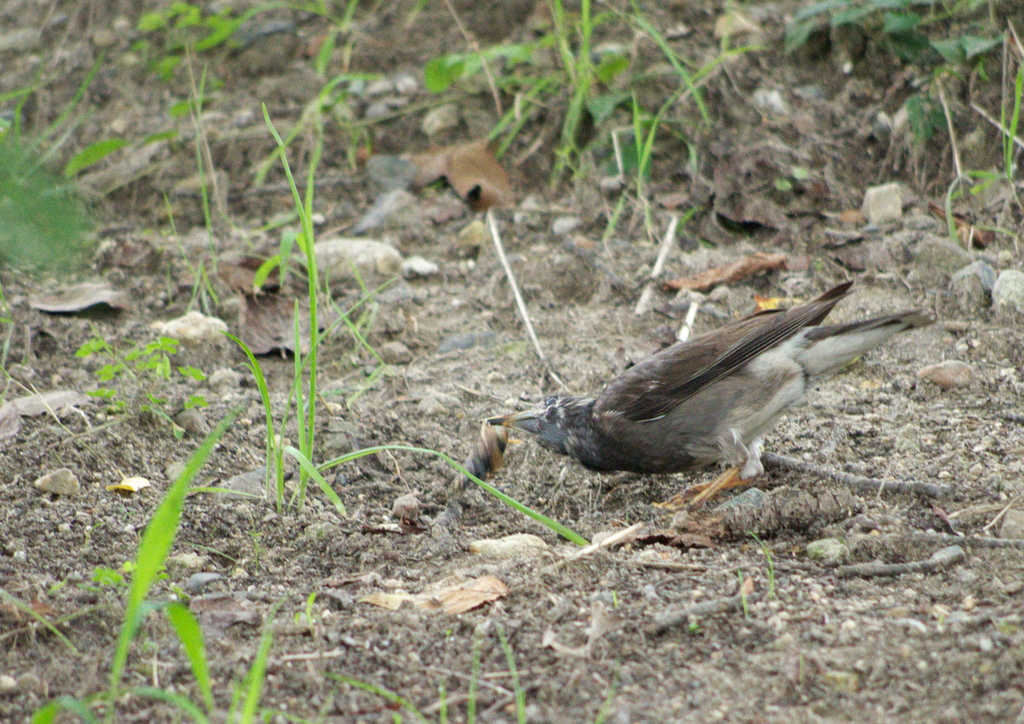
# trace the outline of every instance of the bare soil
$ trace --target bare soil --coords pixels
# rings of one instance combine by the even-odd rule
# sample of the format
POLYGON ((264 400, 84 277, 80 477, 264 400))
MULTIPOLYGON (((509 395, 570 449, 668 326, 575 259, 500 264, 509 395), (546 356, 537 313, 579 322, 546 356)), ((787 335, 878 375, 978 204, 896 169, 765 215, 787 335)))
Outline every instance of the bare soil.
MULTIPOLYGON (((277 511, 272 501, 208 495, 190 496, 157 601, 180 596, 196 572, 223 575, 192 598, 219 595, 228 619, 203 619, 217 706, 226 712, 268 625, 275 633, 262 699, 269 721, 390 722, 396 713, 383 699, 331 677, 352 677, 398 693, 435 722, 443 686, 451 721, 466 721, 474 647, 479 642, 479 721, 515 721, 514 685, 498 630, 508 636, 531 722, 916 722, 1014 722, 1024 716, 1024 558, 1020 547, 986 547, 972 538, 1020 536, 993 518, 1024 493, 1024 426, 1006 415, 1023 411, 1024 333, 1020 319, 962 299, 949 287, 949 272, 915 257, 924 239, 945 237, 946 226, 927 212, 956 174, 947 133, 920 145, 906 129, 881 133, 878 114, 893 117, 927 70, 897 63, 864 34, 820 33, 795 55, 782 54, 783 22, 800 6, 787 2, 743 6, 765 49, 736 56, 703 87, 710 124, 690 100, 677 103, 657 141, 647 190, 653 234, 645 230, 644 208, 631 202, 610 238, 601 239, 617 198, 601 191, 611 148, 599 140, 577 179, 550 193, 547 183, 566 97, 528 122, 503 159, 519 198, 497 216, 547 362, 573 393, 595 393, 610 377, 670 342, 687 306, 659 289, 652 312, 633 313, 670 214, 700 206, 669 257, 665 277, 685 277, 758 251, 786 253, 789 268, 717 289, 702 302, 695 334, 752 310, 754 295, 806 299, 849 277, 858 283, 832 316, 837 323, 897 309, 922 308, 938 323, 892 340, 826 383, 768 436, 767 449, 832 471, 950 486, 945 498, 852 491, 820 474, 771 469, 755 483, 771 497, 799 492, 803 512, 751 524, 771 556, 742 530, 714 538, 710 547, 636 543, 565 561, 571 544, 474 489, 455 527, 432 526, 457 487, 452 469, 437 458, 401 452, 376 454, 332 470, 328 479, 349 510, 344 519, 316 492, 302 511, 277 511), (440 582, 486 575, 504 581, 508 595, 463 614, 381 608, 359 600, 374 592, 421 592, 440 582), (843 563, 919 561, 950 545, 962 545, 967 559, 941 570, 886 577, 846 577, 807 554, 807 543, 833 536, 849 548, 843 563), (832 231, 857 232, 836 215, 860 207, 865 188, 892 180, 904 184, 904 217, 843 246, 832 231), (490 559, 469 551, 470 541, 533 532, 551 547, 539 556, 490 559), (655 621, 682 606, 736 596, 745 584, 749 603, 654 634, 655 621), (946 360, 966 361, 975 373, 968 385, 947 390, 917 377, 919 369, 946 360), (420 499, 422 529, 403 528, 391 515, 394 500, 410 492, 420 499), (580 222, 570 234, 556 237, 551 224, 568 216, 580 222), (761 91, 777 91, 785 108, 765 107, 761 91), (811 172, 786 190, 794 166, 811 172)), ((54 697, 103 692, 123 614, 124 586, 95 584, 93 572, 132 560, 150 515, 209 425, 241 409, 196 482, 218 486, 265 463, 263 404, 240 351, 225 340, 183 346, 172 362, 220 374, 217 384, 142 376, 112 383, 127 407, 115 412, 99 401, 60 414, 26 418, 0 456, 0 667, 0 721, 22 722, 54 697), (197 393, 209 401, 191 432, 177 440, 164 417, 144 410, 148 391, 172 417, 197 393), (82 484, 73 498, 41 493, 32 481, 59 467, 71 468, 82 484), (10 596, 54 621, 75 651, 10 604, 10 596), (105 488, 135 474, 153 486, 128 497, 105 488)), ((70 281, 3 270, 14 329, 7 355, 8 399, 36 391, 96 389, 101 360, 74 356, 95 335, 122 352, 155 339, 150 323, 180 316, 196 303, 194 269, 214 263, 198 191, 194 124, 168 110, 191 93, 186 72, 163 82, 147 68, 136 46, 139 4, 8 2, 0 12, 0 33, 42 27, 38 46, 1 55, 0 95, 46 78, 26 110, 26 134, 43 129, 67 107, 102 48, 107 55, 82 104, 89 112, 56 154, 64 160, 97 139, 179 131, 135 166, 125 151, 89 171, 101 247, 84 278, 105 279, 131 296, 130 309, 97 315, 52 315, 29 308, 30 297, 70 281)), ((466 457, 482 419, 560 391, 531 348, 490 241, 471 259, 456 239, 475 215, 448 191, 430 191, 375 236, 440 265, 439 275, 395 281, 374 298, 366 340, 375 349, 401 341, 412 358, 371 379, 378 361, 342 327, 321 347, 317 461, 376 444, 408 444, 466 457), (471 334, 473 347, 439 353, 444 341, 471 334)), ((195 63, 210 61, 203 127, 217 174, 212 247, 219 258, 272 251, 280 235, 264 226, 292 205, 276 167, 262 187, 253 183, 255 168, 275 147, 263 124, 261 102, 285 132, 325 83, 310 68, 327 21, 309 14, 281 11, 258 16, 292 23, 246 50, 215 50, 195 63)), ((430 58, 467 47, 445 4, 430 1, 408 25, 415 3, 408 0, 362 8, 327 70, 416 78, 417 91, 391 91, 397 112, 365 127, 375 152, 401 153, 485 135, 498 119, 486 83, 458 93, 459 125, 428 141, 419 123, 440 100, 423 91, 422 68, 430 58)), ((652 504, 718 472, 663 477, 598 476, 525 441, 512 443, 494 485, 588 538, 635 523, 668 530, 674 515, 652 504)), ((353 170, 350 126, 330 121, 315 206, 321 238, 353 228, 380 192, 360 166, 353 170)), ((969 109, 972 101, 999 113, 998 60, 989 59, 987 83, 974 67, 943 81, 967 169, 999 170, 1001 147, 995 130, 969 109)), ((186 657, 165 618, 151 615, 133 646, 126 683, 156 685, 200 700, 186 657)), ((663 31, 684 26, 671 45, 699 66, 720 52, 714 29, 725 3, 651 3, 646 17, 663 31)), ((1020 209, 998 184, 957 208, 1007 232, 968 254, 1001 270, 1022 268, 1020 209)), ((538 21, 530 3, 454 3, 465 24, 485 44, 529 39, 538 21)), ((648 69, 637 97, 655 111, 680 82, 649 38, 609 21, 596 34, 635 53, 632 68, 648 69)), ((181 714, 168 705, 131 696, 117 703, 118 721, 180 721, 181 714)), ((279 410, 285 403, 293 362, 274 355, 262 359, 279 410)), ((237 331, 238 299, 216 278, 219 302, 208 308, 237 331)), ((301 177, 313 143, 305 131, 294 142, 292 163, 301 177)), ((994 34, 1008 17, 1024 30, 1018 3, 996 2, 994 34)), ((331 285, 340 310, 361 298, 356 282, 331 285)), ((373 99, 353 92, 348 104, 361 119, 373 99)), ((621 114, 593 132, 597 138, 632 122, 621 114)))

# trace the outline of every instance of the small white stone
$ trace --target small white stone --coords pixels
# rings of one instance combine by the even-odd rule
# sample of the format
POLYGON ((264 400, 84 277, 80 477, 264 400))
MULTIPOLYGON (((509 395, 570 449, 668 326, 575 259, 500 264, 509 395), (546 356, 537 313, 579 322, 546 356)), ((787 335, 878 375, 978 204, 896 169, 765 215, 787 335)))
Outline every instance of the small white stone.
POLYGON ((899 183, 890 183, 873 187, 867 189, 862 206, 862 212, 869 222, 876 225, 900 218, 902 214, 902 201, 899 183))
POLYGON ((58 495, 72 496, 78 493, 80 489, 80 484, 78 479, 70 469, 66 468, 60 468, 38 478, 34 483, 35 487, 42 491, 58 495))
POLYGON ((402 261, 402 273, 406 278, 419 277, 426 277, 434 275, 439 272, 439 265, 420 256, 411 256, 402 261))

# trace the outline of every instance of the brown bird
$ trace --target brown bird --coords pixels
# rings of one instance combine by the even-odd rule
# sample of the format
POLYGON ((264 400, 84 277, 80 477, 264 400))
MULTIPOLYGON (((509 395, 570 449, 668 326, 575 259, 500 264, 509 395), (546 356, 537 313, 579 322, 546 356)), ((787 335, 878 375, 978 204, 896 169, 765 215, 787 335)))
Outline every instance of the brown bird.
POLYGON ((589 469, 601 472, 627 471, 644 474, 680 473, 721 461, 732 466, 692 502, 704 500, 723 488, 742 484, 764 472, 760 457, 764 435, 788 409, 801 403, 809 389, 896 333, 930 324, 933 320, 914 310, 842 325, 822 326, 822 322, 853 284, 847 281, 814 300, 787 310, 766 310, 662 350, 611 380, 597 397, 548 397, 542 408, 489 419, 490 424, 515 428, 535 435, 543 446, 575 459, 589 469))

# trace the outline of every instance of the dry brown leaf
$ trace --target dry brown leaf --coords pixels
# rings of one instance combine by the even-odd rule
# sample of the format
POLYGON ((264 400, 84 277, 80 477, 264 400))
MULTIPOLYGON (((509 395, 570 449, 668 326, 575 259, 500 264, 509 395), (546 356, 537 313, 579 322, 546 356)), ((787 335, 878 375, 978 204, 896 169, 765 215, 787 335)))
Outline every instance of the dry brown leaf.
POLYGON ((51 411, 56 412, 68 407, 75 407, 90 402, 91 398, 79 392, 71 390, 59 390, 44 393, 28 395, 14 399, 8 404, 12 405, 19 415, 26 417, 35 417, 51 411))
POLYGON ((223 635, 227 628, 237 623, 244 623, 254 626, 259 626, 261 618, 258 612, 248 608, 231 594, 225 593, 218 593, 205 596, 193 597, 189 604, 189 609, 197 618, 207 639, 218 638, 223 635))
MULTIPOLYGON (((995 238, 995 232, 987 229, 981 229, 975 226, 965 214, 953 212, 953 221, 960 241, 966 248, 971 246, 982 249, 994 242, 995 238)), ((943 207, 934 202, 929 202, 928 207, 931 214, 937 219, 945 224, 948 223, 946 213, 943 207)))
POLYGON ((780 253, 770 253, 758 252, 725 266, 707 270, 692 277, 666 281, 663 286, 667 290, 679 290, 706 291, 717 285, 734 283, 755 275, 774 270, 783 270, 787 268, 785 255, 780 253))
MULTIPOLYGON (((239 337, 255 355, 264 355, 276 351, 294 351, 294 299, 278 294, 259 294, 242 294, 243 303, 239 313, 239 337)), ((300 342, 303 354, 308 352, 310 343, 308 310, 300 302, 300 342)))
POLYGON ((37 296, 30 300, 30 307, 44 312, 66 314, 79 312, 94 307, 102 305, 121 310, 129 308, 129 298, 126 292, 114 290, 107 282, 88 282, 69 287, 53 294, 37 296))
POLYGON ((409 158, 418 169, 414 184, 419 189, 443 178, 474 210, 484 210, 491 207, 508 205, 512 200, 513 194, 508 175, 495 156, 489 142, 485 138, 461 144, 430 150, 424 153, 411 155, 409 158))
POLYGON ((267 277, 259 291, 254 291, 255 274, 266 260, 259 257, 246 255, 235 259, 221 260, 217 267, 217 277, 234 291, 241 294, 252 294, 261 291, 272 292, 277 290, 279 286, 279 267, 274 268, 267 277))
POLYGON ((357 600, 361 603, 366 603, 395 611, 406 601, 417 607, 425 610, 452 614, 463 613, 507 595, 508 591, 507 586, 494 576, 486 575, 479 578, 419 594, 374 592, 357 600))

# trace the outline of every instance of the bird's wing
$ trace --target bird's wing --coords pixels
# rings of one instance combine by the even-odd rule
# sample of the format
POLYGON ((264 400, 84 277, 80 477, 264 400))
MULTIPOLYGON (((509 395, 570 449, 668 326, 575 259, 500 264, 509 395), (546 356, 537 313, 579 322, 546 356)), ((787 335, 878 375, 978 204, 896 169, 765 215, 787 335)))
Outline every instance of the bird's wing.
POLYGON ((613 414, 632 421, 640 422, 658 419, 683 402, 715 382, 739 370, 756 357, 793 336, 805 327, 819 324, 845 295, 853 282, 848 282, 833 288, 817 299, 786 311, 769 311, 756 314, 694 339, 665 349, 631 368, 608 383, 598 398, 594 410, 595 415, 613 414))

